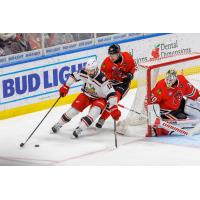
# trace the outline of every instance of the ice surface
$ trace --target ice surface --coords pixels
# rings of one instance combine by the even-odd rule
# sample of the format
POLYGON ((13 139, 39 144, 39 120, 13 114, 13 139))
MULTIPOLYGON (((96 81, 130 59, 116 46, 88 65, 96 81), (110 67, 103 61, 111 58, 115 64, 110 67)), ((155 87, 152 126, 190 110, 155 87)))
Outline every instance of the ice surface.
MULTIPOLYGON (((119 148, 115 149, 114 145, 113 124, 113 120, 110 118, 106 123, 103 129, 97 129, 93 126, 83 133, 84 136, 77 139, 71 139, 71 134, 78 124, 80 119, 89 110, 87 110, 61 129, 60 133, 56 134, 49 134, 51 126, 55 123, 69 106, 55 107, 38 130, 23 148, 19 147, 20 143, 24 142, 46 113, 47 110, 0 121, 0 165, 84 165, 200 165, 200 136, 198 135, 190 137, 181 136, 150 138, 145 138, 145 128, 141 129, 134 127, 129 127, 129 131, 133 133, 131 138, 129 137, 118 135, 118 140, 119 148), (39 144, 41 147, 34 147, 35 144, 39 144)), ((131 106, 135 91, 132 89, 121 103, 131 108, 131 106)), ((127 115, 127 111, 121 108, 123 118, 127 115)))

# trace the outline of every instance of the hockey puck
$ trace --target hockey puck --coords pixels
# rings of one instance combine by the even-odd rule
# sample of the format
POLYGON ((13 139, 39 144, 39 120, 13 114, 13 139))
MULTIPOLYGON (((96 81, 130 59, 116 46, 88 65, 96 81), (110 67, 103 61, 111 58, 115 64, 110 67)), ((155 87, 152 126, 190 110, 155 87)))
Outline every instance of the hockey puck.
POLYGON ((22 143, 21 142, 20 147, 23 147, 24 145, 24 143, 22 143))
POLYGON ((39 147, 40 145, 39 144, 35 144, 35 147, 39 147))

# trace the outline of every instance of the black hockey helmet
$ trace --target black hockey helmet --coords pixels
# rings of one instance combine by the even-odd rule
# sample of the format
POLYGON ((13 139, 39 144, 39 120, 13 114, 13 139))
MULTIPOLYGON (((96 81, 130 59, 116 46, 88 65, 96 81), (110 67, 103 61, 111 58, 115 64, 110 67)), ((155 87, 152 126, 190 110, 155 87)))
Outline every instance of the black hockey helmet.
POLYGON ((109 55, 116 54, 120 53, 120 46, 117 44, 112 44, 108 49, 108 53, 109 55))

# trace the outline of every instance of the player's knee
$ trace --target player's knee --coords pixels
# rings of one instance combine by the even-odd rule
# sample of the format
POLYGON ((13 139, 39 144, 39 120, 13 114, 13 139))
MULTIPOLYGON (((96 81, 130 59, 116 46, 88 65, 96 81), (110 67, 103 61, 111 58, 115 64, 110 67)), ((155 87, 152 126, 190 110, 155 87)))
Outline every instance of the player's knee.
POLYGON ((95 106, 100 108, 101 110, 101 112, 105 109, 107 104, 105 100, 101 99, 103 100, 98 100, 93 103, 92 106, 92 107, 96 107, 95 106))

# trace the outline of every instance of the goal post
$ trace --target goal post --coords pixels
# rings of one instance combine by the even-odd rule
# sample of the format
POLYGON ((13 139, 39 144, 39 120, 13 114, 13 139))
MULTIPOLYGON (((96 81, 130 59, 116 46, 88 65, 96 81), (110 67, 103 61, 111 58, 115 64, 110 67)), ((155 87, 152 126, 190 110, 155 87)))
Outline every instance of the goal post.
MULTIPOLYGON (((130 111, 125 119, 118 124, 118 129, 123 130, 130 126, 137 126, 138 128, 141 126, 146 126, 146 131, 145 135, 148 137, 152 137, 152 127, 149 125, 147 113, 144 105, 146 100, 146 105, 150 104, 151 98, 151 92, 157 82, 165 77, 166 72, 170 69, 174 69, 177 70, 178 74, 183 74, 188 80, 190 82, 198 89, 200 89, 200 53, 190 53, 192 54, 187 54, 162 58, 154 60, 150 60, 144 63, 138 64, 137 69, 137 87, 135 97, 131 109, 137 112, 130 111), (142 113, 140 115, 136 113, 142 113)), ((128 130, 135 130, 135 128, 131 128, 133 129, 128 130)))

